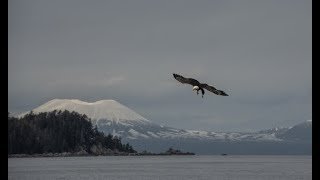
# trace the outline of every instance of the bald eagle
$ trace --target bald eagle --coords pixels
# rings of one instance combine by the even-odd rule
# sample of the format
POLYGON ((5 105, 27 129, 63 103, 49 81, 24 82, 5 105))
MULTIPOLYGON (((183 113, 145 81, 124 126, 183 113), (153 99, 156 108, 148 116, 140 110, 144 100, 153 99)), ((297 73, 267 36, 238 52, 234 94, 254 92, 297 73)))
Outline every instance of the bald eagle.
POLYGON ((185 84, 189 84, 193 86, 193 91, 196 90, 198 95, 200 93, 197 91, 201 90, 202 94, 202 98, 205 93, 204 89, 205 89, 217 95, 225 96, 229 96, 224 91, 216 89, 216 88, 207 84, 203 84, 196 80, 191 78, 186 78, 180 75, 173 73, 173 77, 178 81, 181 83, 185 84))

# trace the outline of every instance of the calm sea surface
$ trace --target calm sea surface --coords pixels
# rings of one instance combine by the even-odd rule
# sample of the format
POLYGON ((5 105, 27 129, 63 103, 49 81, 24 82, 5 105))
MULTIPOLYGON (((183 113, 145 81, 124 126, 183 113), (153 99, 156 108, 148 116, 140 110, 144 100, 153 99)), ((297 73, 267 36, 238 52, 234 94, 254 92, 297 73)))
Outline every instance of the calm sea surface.
POLYGON ((312 180, 312 156, 237 156, 233 155, 223 156, 213 156, 197 155, 195 156, 118 156, 76 157, 57 157, 35 158, 8 158, 8 179, 39 180, 68 179, 72 179, 76 180, 81 179, 85 180, 92 179, 117 180, 175 180, 187 180, 191 179, 200 180, 290 180, 312 180))

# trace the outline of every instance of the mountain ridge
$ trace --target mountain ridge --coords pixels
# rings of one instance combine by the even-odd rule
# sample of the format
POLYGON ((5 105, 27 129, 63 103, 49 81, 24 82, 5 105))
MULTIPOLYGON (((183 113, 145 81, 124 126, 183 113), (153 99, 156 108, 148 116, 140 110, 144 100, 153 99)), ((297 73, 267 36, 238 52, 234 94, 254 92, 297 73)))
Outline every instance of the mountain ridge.
MULTIPOLYGON (((291 129, 296 126, 285 128, 275 128, 248 133, 244 132, 217 132, 193 130, 187 130, 174 128, 156 124, 140 115, 129 108, 116 101, 111 99, 105 100, 101 100, 94 102, 87 102, 76 99, 53 99, 32 110, 33 113, 46 112, 57 110, 64 110, 75 111, 81 114, 86 114, 92 121, 93 125, 97 125, 99 130, 107 134, 109 133, 129 140, 138 139, 194 139, 203 140, 226 141, 281 141, 293 139, 297 140, 309 138, 312 135, 306 134, 304 128, 312 127, 312 119, 300 124, 306 123, 308 125, 299 125, 303 128, 299 128, 300 134, 303 133, 303 138, 295 137, 291 129), (287 132, 291 132, 288 136, 287 132)), ((18 117, 20 117, 30 112, 30 111, 19 115, 18 117)))

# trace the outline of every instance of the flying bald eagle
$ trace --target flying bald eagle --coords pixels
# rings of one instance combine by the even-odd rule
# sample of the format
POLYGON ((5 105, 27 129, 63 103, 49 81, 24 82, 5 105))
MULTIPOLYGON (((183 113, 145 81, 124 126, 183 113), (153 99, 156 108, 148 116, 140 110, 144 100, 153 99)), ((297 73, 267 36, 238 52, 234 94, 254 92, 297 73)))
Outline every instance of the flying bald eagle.
POLYGON ((225 96, 229 96, 224 91, 216 89, 216 88, 207 84, 203 84, 196 80, 191 78, 186 78, 180 75, 173 73, 174 78, 180 82, 184 84, 189 84, 193 86, 193 91, 196 90, 198 95, 200 93, 197 91, 201 90, 202 94, 202 98, 205 93, 204 89, 205 89, 217 95, 225 96))

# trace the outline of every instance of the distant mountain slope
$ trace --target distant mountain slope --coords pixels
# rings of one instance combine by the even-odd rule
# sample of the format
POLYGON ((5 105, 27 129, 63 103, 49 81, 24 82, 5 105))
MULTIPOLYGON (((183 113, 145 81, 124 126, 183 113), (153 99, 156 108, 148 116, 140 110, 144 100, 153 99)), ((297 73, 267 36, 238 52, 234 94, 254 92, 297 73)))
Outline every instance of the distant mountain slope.
MULTIPOLYGON (((110 133, 117 136, 121 137, 122 139, 133 140, 161 139, 165 140, 200 140, 223 141, 267 141, 280 142, 286 140, 302 140, 311 139, 311 133, 312 121, 305 124, 305 123, 289 128, 277 128, 261 131, 254 133, 228 132, 214 132, 191 130, 186 130, 163 126, 161 126, 148 120, 127 107, 114 100, 102 100, 90 103, 74 99, 54 99, 32 110, 34 113, 45 112, 56 110, 64 110, 75 111, 81 114, 86 114, 92 121, 94 125, 97 125, 98 129, 106 134, 110 133)), ((30 112, 26 112, 18 116, 20 117, 30 112)))
POLYGON ((282 133, 280 133, 276 135, 277 137, 287 141, 312 141, 312 120, 309 120, 302 123, 296 125, 286 131, 282 133))

